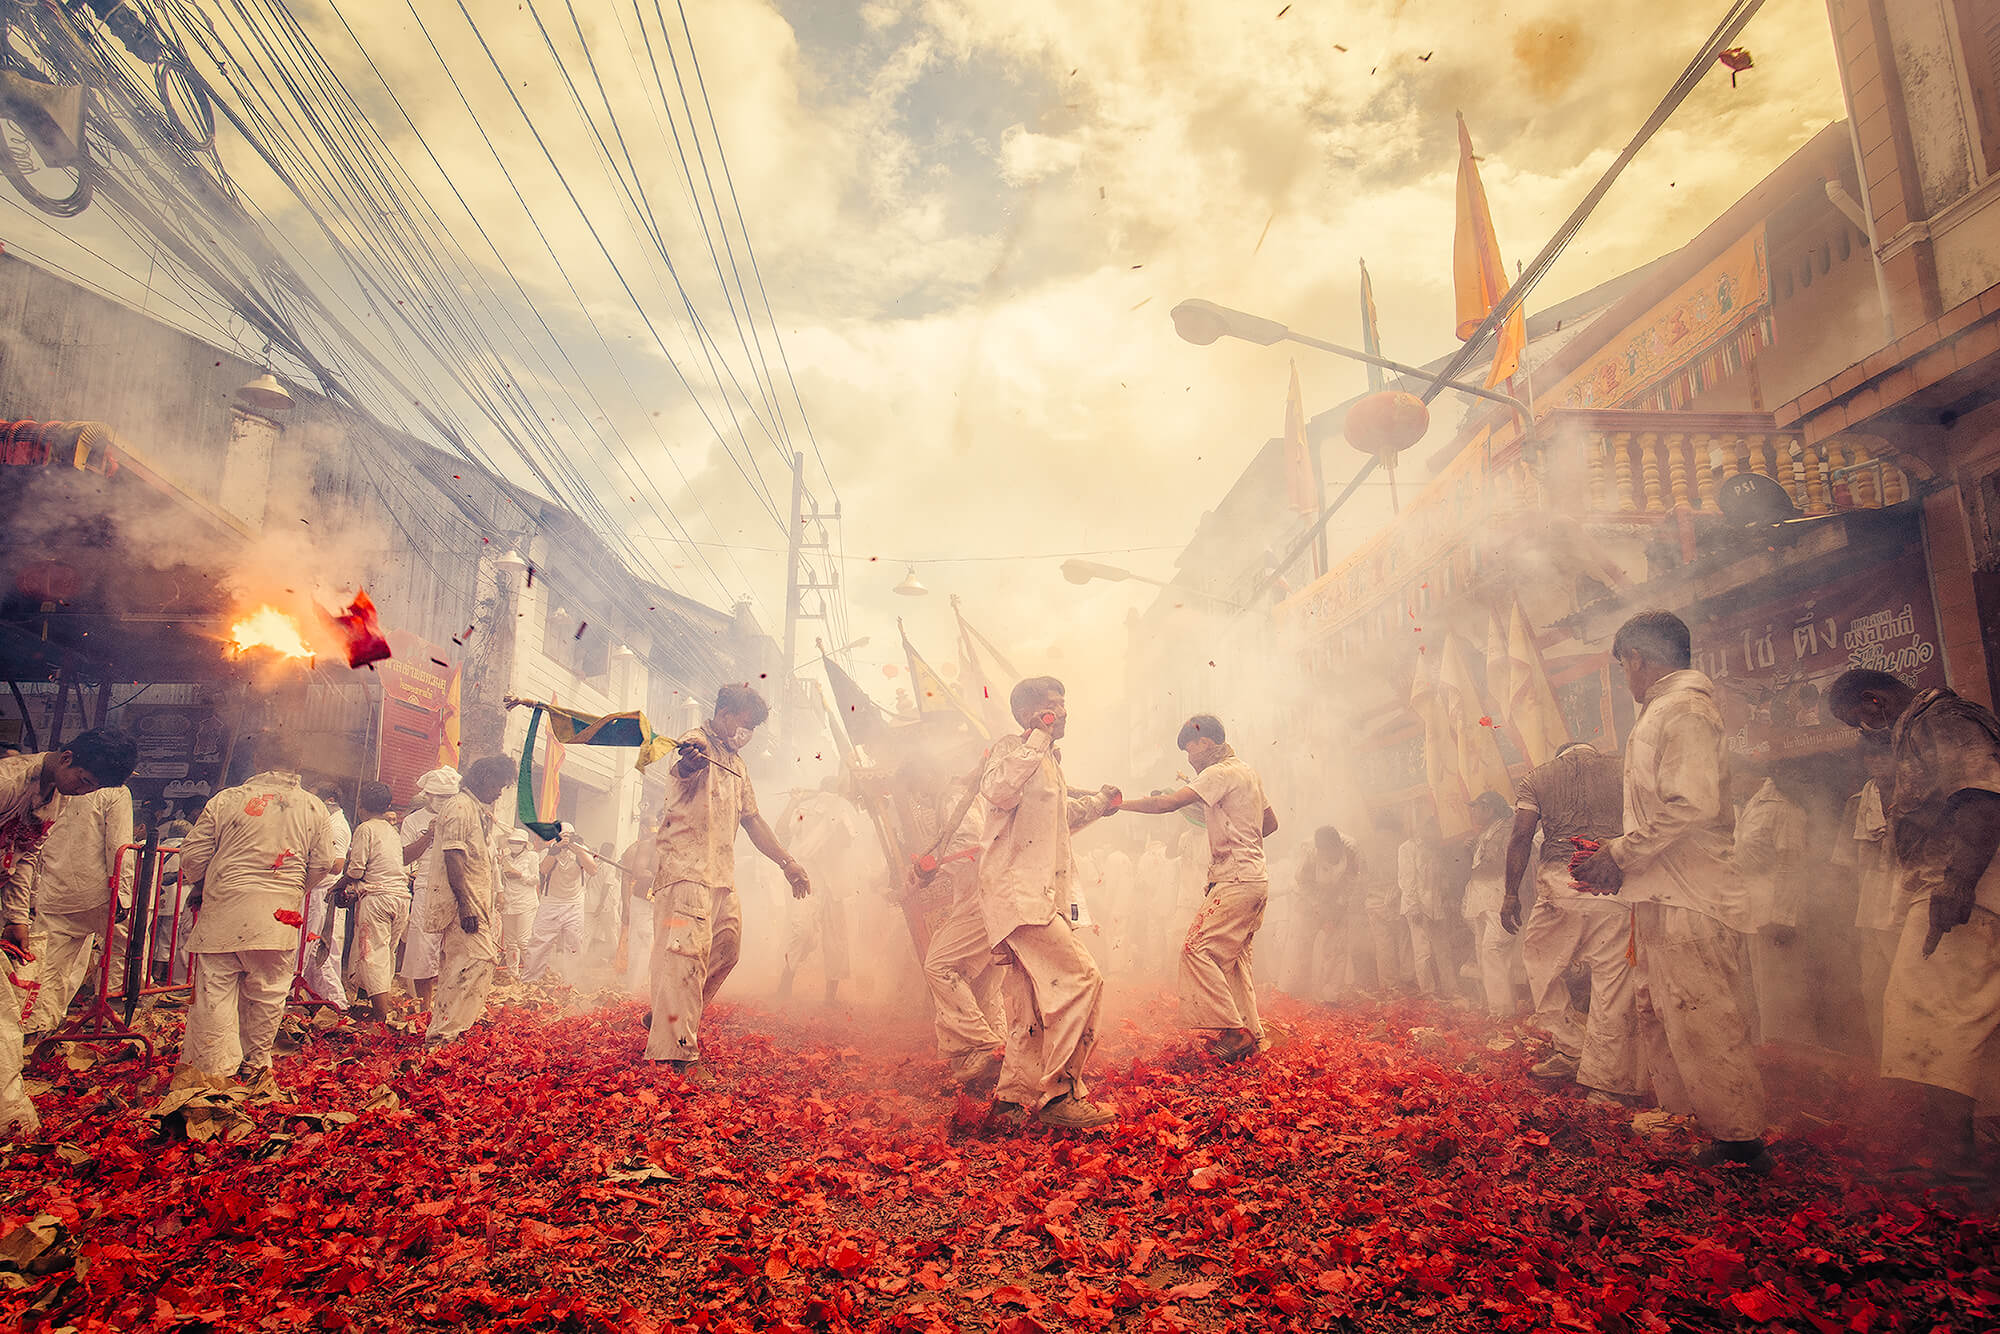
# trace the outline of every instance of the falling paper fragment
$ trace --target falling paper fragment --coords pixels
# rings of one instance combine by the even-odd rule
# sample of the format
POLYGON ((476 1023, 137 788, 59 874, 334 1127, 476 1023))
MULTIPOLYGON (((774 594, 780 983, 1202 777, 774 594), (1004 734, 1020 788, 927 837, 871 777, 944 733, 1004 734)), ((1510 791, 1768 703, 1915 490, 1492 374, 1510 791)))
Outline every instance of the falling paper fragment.
POLYGON ((392 653, 378 620, 375 605, 364 590, 358 590, 353 600, 344 612, 326 617, 341 638, 350 668, 357 668, 378 661, 389 659, 392 653))

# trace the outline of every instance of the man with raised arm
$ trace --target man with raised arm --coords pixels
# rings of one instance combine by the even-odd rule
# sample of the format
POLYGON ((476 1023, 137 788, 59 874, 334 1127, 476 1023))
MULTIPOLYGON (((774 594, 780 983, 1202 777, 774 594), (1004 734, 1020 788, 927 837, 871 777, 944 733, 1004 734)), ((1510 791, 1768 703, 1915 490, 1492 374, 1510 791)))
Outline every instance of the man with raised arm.
POLYGON ((1210 1050, 1220 1061, 1233 1063, 1269 1045, 1257 1008, 1252 969, 1252 941, 1263 920, 1269 889, 1263 842, 1279 827, 1259 777, 1228 745, 1222 723, 1214 715, 1201 714, 1187 719, 1176 739, 1197 774, 1187 787, 1125 802, 1122 809, 1141 814, 1163 814, 1201 803, 1210 847, 1205 896, 1181 948, 1180 997, 1183 1022, 1191 1028, 1211 1031, 1210 1050))
POLYGON ((1055 677, 1033 677, 1017 683, 1010 695, 1011 710, 1023 731, 1017 740, 1003 739, 990 748, 979 790, 987 806, 986 848, 979 865, 980 898, 989 942, 1005 963, 1002 985, 1008 1028, 1006 1050, 995 1093, 994 1114, 1009 1120, 1033 1115, 1052 1128, 1087 1129, 1112 1123, 1116 1114, 1086 1101, 1083 1073, 1095 1043, 1104 979, 1074 928, 1072 831, 1116 809, 1117 789, 1070 797, 1056 745, 1066 732, 1066 691, 1055 677))

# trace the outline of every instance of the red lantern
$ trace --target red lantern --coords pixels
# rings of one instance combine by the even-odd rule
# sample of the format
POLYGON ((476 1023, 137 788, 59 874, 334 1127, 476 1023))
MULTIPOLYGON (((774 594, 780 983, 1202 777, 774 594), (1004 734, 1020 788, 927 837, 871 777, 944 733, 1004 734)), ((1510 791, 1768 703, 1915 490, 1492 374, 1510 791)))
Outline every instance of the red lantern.
POLYGON ((24 566, 16 575, 16 588, 32 601, 39 603, 65 603, 75 600, 79 587, 79 578, 76 571, 68 565, 51 561, 41 561, 24 566))
POLYGON ((1429 408, 1419 397, 1405 392, 1384 390, 1362 397, 1348 410, 1343 432, 1352 447, 1390 461, 1399 453, 1422 440, 1430 426, 1429 408))

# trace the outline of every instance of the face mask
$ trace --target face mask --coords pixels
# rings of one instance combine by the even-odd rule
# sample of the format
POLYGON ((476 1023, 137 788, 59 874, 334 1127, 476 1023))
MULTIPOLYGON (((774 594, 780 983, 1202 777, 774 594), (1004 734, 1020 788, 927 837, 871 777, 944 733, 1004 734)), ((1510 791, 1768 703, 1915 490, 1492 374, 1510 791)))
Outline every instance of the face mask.
POLYGON ((731 735, 729 739, 733 749, 740 750, 748 744, 753 734, 753 729, 745 727, 739 727, 731 735))

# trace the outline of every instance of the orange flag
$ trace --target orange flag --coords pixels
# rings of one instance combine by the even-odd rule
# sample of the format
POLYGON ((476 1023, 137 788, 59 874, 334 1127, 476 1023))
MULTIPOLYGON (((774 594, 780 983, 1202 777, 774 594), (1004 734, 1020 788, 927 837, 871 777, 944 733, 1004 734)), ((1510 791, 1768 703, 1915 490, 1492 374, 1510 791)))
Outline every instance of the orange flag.
MULTIPOLYGON (((552 732, 549 738, 537 809, 547 821, 557 821, 560 790, 560 774, 563 764, 566 747, 552 732)), ((551 694, 551 703, 557 702, 557 697, 551 694)))
MULTIPOLYGON (((1457 181, 1457 217, 1454 241, 1454 273, 1457 319, 1456 335, 1462 340, 1469 339, 1511 286, 1498 245, 1483 185, 1479 176, 1468 129, 1461 113, 1458 122, 1461 153, 1457 181)), ((1526 341, 1523 315, 1517 307, 1502 326, 1486 387, 1496 386, 1517 372, 1526 341)))

